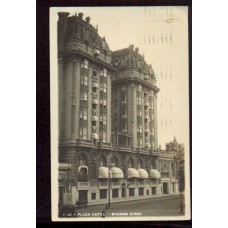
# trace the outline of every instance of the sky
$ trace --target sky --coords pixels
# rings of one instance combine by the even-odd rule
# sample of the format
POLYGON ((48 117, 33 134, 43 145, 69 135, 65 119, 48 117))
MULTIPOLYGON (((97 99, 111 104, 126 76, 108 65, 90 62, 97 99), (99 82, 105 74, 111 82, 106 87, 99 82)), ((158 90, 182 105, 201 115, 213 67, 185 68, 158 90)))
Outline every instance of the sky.
POLYGON ((166 142, 171 142, 175 135, 178 142, 184 144, 187 148, 189 145, 189 92, 188 84, 189 80, 188 57, 188 11, 187 7, 65 7, 63 8, 52 8, 51 13, 52 20, 56 22, 58 19, 57 12, 69 12, 72 16, 76 13, 83 12, 83 18, 90 16, 92 26, 98 26, 98 32, 101 37, 105 37, 108 44, 112 51, 128 47, 131 44, 139 48, 139 53, 144 54, 146 62, 152 65, 157 79, 157 85, 160 89, 158 96, 158 102, 157 106, 158 114, 158 143, 164 149, 166 142))

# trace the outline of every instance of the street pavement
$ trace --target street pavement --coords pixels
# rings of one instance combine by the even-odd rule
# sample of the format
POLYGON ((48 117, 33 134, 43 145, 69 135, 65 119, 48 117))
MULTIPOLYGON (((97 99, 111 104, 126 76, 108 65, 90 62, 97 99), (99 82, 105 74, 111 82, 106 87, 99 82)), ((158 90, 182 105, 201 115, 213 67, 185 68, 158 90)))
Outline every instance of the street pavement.
POLYGON ((106 217, 109 216, 122 216, 122 217, 126 215, 129 216, 177 216, 184 215, 180 213, 180 196, 178 195, 174 195, 172 196, 166 196, 155 198, 139 200, 123 202, 113 203, 111 203, 111 209, 106 209, 105 206, 107 205, 99 205, 89 206, 85 208, 76 209, 76 213, 77 217, 84 216, 94 214, 100 215, 102 212, 106 217))

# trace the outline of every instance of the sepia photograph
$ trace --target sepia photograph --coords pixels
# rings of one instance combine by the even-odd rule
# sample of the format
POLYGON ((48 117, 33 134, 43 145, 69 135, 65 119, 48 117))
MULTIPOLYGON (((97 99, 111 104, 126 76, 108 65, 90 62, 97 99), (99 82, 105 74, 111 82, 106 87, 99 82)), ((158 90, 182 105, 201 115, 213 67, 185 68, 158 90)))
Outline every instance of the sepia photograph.
POLYGON ((51 129, 51 189, 52 221, 117 221, 152 220, 156 221, 169 220, 191 220, 190 173, 190 136, 189 45, 189 19, 187 6, 100 7, 50 7, 50 77, 51 129))

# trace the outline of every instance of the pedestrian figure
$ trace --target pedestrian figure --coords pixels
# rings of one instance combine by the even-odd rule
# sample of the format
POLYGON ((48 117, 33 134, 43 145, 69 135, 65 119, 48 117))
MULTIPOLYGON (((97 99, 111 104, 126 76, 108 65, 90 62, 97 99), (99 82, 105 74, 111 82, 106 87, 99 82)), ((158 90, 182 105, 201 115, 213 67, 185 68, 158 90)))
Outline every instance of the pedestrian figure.
POLYGON ((105 210, 103 210, 102 213, 102 218, 105 218, 106 217, 105 212, 105 210))

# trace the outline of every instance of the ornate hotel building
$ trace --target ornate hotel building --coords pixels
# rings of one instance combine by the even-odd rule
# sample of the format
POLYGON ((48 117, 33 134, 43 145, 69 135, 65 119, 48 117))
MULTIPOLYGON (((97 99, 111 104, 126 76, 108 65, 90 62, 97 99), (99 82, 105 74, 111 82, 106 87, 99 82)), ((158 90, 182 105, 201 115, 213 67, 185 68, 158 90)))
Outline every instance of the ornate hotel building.
POLYGON ((176 140, 167 144, 164 151, 158 148, 157 127, 157 96, 159 89, 156 85, 156 79, 151 65, 146 64, 143 56, 139 54, 139 49, 131 45, 123 50, 111 51, 105 39, 100 37, 98 33, 98 28, 91 25, 89 16, 83 19, 83 12, 71 17, 67 12, 58 13, 58 73, 59 97, 59 205, 69 202, 74 204, 78 201, 87 200, 89 205, 101 203, 107 204, 109 196, 112 203, 125 200, 134 200, 138 198, 148 198, 158 195, 178 193, 178 177, 177 172, 179 164, 179 155, 183 153, 184 149, 183 145, 178 144, 176 140))

